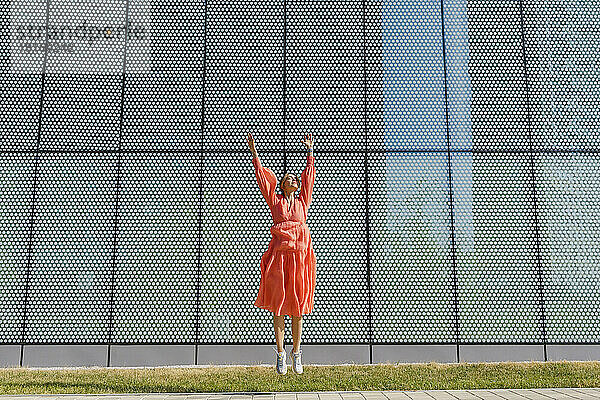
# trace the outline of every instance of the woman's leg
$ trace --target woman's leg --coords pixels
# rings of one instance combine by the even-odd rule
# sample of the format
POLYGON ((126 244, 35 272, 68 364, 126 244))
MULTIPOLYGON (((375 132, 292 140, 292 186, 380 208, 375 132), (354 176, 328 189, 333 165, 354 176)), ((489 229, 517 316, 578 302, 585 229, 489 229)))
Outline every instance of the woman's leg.
POLYGON ((302 315, 298 317, 292 315, 292 325, 293 347, 293 352, 298 352, 300 347, 301 336, 302 328, 302 320, 302 315))
POLYGON ((284 349, 284 333, 285 323, 284 319, 285 315, 277 316, 273 313, 274 324, 276 343, 278 352, 282 352, 284 349))

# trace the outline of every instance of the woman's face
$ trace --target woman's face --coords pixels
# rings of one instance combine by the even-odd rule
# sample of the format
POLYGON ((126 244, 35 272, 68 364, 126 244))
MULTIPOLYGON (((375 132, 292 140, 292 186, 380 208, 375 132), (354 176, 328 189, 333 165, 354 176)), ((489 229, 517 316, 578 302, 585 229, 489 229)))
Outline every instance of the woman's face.
POLYGON ((299 186, 299 183, 296 177, 292 174, 287 174, 282 183, 284 193, 288 193, 293 192, 297 190, 299 186))

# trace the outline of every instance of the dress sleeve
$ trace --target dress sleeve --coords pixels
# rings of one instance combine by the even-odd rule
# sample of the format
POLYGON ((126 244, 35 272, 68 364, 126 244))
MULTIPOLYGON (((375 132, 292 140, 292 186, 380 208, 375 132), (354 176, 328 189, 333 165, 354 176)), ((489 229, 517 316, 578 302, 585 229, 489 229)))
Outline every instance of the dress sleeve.
POLYGON ((315 179, 315 170, 314 163, 315 159, 313 155, 307 155, 307 163, 305 168, 301 175, 302 182, 301 189, 300 198, 306 205, 308 207, 312 201, 312 195, 315 179))
POLYGON ((274 205, 276 196, 275 196, 277 184, 277 180, 275 175, 271 169, 262 166, 260 161, 258 157, 254 157, 252 160, 253 166, 254 164, 256 178, 261 192, 270 208, 274 205))

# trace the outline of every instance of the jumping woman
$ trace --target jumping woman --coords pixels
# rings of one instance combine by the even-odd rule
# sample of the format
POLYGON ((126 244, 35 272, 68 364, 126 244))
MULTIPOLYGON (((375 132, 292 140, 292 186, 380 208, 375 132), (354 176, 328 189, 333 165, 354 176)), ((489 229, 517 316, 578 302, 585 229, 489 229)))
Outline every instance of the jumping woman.
POLYGON ((258 295, 254 303, 257 307, 271 311, 273 315, 276 345, 273 349, 276 353, 276 369, 279 374, 286 374, 287 370, 284 343, 284 315, 290 315, 292 319, 293 348, 291 354, 294 372, 301 374, 302 370, 300 345, 302 328, 302 315, 311 313, 314 303, 314 291, 316 279, 316 259, 312 244, 310 231, 306 223, 308 209, 311 204, 315 175, 312 134, 306 135, 303 142, 307 149, 307 163, 300 180, 297 175, 285 174, 279 184, 273 171, 262 166, 256 151, 253 137, 249 133, 247 139, 253 157, 252 161, 259 188, 270 209, 274 225, 270 229, 272 238, 266 251, 261 258, 261 277, 258 295), (293 194, 300 188, 299 197, 293 194), (282 194, 275 193, 278 186, 282 194))

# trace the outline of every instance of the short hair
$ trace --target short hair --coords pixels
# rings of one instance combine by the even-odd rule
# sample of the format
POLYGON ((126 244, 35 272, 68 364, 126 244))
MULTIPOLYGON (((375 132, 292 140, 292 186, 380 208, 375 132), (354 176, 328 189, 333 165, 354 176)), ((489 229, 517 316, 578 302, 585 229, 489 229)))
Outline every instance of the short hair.
POLYGON ((298 191, 302 188, 301 176, 297 174, 286 173, 279 182, 279 189, 280 189, 282 194, 284 194, 283 187, 284 180, 287 179, 288 175, 292 175, 296 177, 298 184, 298 191))

